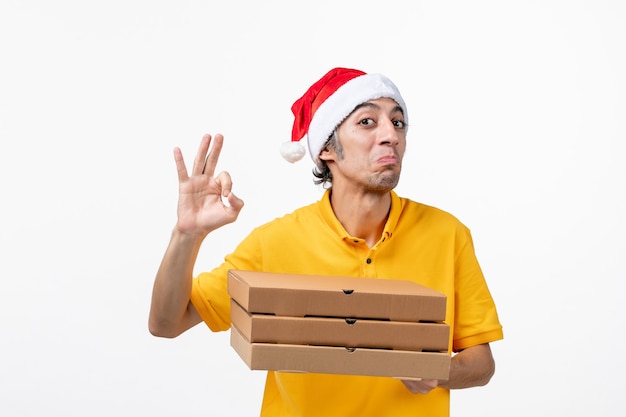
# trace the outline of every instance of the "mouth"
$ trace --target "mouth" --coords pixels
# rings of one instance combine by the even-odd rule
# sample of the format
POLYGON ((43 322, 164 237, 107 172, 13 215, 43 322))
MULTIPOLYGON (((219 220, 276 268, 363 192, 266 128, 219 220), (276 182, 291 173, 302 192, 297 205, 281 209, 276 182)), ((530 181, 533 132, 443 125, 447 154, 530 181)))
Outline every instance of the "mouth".
POLYGON ((399 163, 399 159, 397 156, 393 155, 386 155, 377 159, 377 163, 385 165, 394 165, 399 163))

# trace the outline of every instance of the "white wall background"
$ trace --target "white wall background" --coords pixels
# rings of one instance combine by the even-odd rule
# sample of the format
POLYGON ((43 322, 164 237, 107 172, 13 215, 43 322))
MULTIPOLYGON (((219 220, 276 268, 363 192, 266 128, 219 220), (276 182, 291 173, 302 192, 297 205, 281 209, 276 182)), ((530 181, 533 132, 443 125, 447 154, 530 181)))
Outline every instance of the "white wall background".
POLYGON ((177 181, 171 150, 179 145, 190 159, 203 133, 224 133, 227 140, 220 166, 232 173, 236 191, 247 203, 239 221, 213 234, 199 260, 199 270, 214 266, 252 227, 319 198, 321 191, 313 185, 308 159, 292 166, 279 158, 278 147, 291 134, 291 102, 332 66, 348 66, 389 75, 401 87, 411 112, 410 144, 398 193, 452 212, 472 229, 481 263, 499 308, 506 339, 492 345, 499 370, 488 387, 453 392, 453 416, 625 415, 621 378, 626 370, 623 301, 626 194, 625 140, 626 136, 626 4, 619 1, 310 1, 305 3, 284 1, 1 1, 0 13, 0 415, 7 416, 213 415, 250 416, 258 414, 264 373, 249 371, 228 345, 228 333, 214 335, 201 325, 173 341, 150 337, 146 327, 152 281, 175 220, 177 181))

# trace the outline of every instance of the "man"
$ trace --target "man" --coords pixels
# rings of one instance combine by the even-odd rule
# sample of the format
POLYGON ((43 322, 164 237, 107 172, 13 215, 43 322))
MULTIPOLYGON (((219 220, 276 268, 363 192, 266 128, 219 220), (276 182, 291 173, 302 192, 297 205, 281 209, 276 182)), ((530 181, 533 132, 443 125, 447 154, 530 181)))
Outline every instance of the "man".
POLYGON ((304 155, 300 141, 306 138, 318 183, 330 184, 321 200, 255 229, 218 268, 192 278, 192 272, 201 244, 210 232, 236 219, 244 203, 232 191, 232 183, 228 172, 213 176, 223 142, 221 135, 203 137, 189 176, 180 149, 174 151, 180 186, 177 223, 155 280, 149 326, 154 335, 173 338, 203 320, 213 332, 230 328, 229 305, 226 283, 228 269, 291 273, 402 279, 412 280, 447 294, 446 321, 451 327, 451 367, 448 381, 422 380, 401 381, 391 378, 357 376, 268 372, 261 416, 430 416, 449 416, 449 390, 484 385, 489 381, 495 370, 489 343, 503 338, 495 306, 475 256, 470 231, 451 214, 398 196, 393 190, 399 179, 406 143, 408 116, 406 105, 395 85, 386 76, 336 67, 314 84, 292 107, 295 117, 291 142, 282 147, 282 156, 293 163, 304 155))

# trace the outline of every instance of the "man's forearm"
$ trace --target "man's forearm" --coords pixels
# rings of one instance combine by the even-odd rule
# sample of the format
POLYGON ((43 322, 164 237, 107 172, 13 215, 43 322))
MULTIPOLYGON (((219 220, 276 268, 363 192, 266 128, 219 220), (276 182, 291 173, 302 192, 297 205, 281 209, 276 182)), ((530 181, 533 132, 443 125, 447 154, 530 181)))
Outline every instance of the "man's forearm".
POLYGON ((175 230, 172 234, 169 244, 155 278, 149 320, 149 330, 154 336, 169 337, 175 337, 197 323, 199 320, 196 312, 190 304, 190 299, 193 269, 203 238, 198 236, 193 236, 181 233, 175 230))
POLYGON ((449 380, 439 384, 440 387, 451 389, 459 389, 485 385, 489 382, 495 371, 495 364, 489 344, 484 344, 468 348, 458 353, 451 359, 450 374, 449 380))

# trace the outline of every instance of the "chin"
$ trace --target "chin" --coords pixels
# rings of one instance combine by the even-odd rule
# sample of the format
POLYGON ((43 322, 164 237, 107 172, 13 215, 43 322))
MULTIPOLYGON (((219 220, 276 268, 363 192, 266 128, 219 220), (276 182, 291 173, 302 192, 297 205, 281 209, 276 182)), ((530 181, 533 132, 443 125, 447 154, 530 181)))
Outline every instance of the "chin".
POLYGON ((394 176, 390 176, 378 178, 374 181, 370 182, 370 189, 374 191, 384 192, 388 192, 394 189, 398 185, 399 179, 399 175, 394 176))

